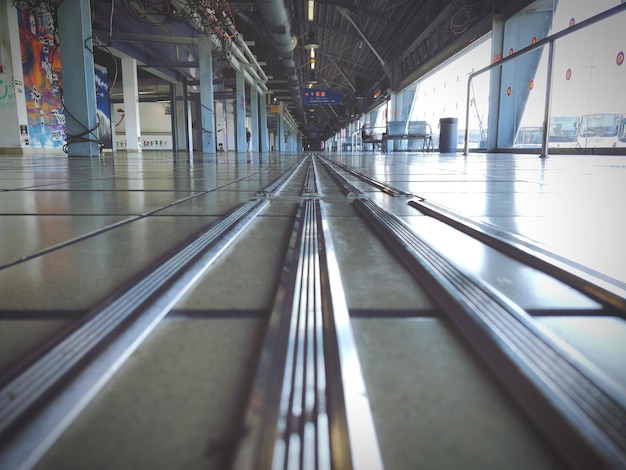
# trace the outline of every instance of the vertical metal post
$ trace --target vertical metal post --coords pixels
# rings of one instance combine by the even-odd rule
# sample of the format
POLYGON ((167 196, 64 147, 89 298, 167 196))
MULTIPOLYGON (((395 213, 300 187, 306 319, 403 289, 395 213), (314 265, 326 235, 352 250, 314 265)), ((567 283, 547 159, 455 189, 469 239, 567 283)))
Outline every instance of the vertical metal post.
POLYGON ((470 108, 471 98, 471 82, 473 78, 473 74, 470 74, 468 78, 467 90, 466 109, 466 113, 464 139, 464 148, 463 155, 466 156, 468 155, 468 147, 469 125, 470 108))
POLYGON ((549 157, 549 134, 550 126, 549 126, 551 99, 552 71, 553 73, 553 51, 554 41, 550 41, 548 44, 548 57, 546 92, 543 127, 542 144, 542 149, 540 158, 545 158, 549 157))

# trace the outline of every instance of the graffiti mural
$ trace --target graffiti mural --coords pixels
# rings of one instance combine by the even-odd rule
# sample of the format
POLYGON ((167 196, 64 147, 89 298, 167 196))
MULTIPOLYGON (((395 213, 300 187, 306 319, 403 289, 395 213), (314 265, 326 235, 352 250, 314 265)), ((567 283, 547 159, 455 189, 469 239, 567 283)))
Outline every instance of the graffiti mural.
POLYGON ((108 75, 106 67, 95 64, 95 71, 96 93, 97 104, 98 136, 100 142, 104 148, 112 149, 112 139, 111 116, 109 94, 108 75))
POLYGON ((65 117, 63 113, 62 94, 61 61, 58 38, 50 14, 32 15, 18 9, 18 13, 24 82, 24 86, 31 146, 45 148, 61 148, 65 142, 65 117))

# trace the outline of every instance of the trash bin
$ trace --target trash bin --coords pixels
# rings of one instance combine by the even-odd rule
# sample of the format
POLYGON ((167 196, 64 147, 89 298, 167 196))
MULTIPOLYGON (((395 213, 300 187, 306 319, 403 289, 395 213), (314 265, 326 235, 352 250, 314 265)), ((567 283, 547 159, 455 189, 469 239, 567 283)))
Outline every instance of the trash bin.
POLYGON ((442 153, 457 152, 458 146, 457 142, 458 126, 458 118, 448 117, 450 118, 440 118, 439 152, 442 153))

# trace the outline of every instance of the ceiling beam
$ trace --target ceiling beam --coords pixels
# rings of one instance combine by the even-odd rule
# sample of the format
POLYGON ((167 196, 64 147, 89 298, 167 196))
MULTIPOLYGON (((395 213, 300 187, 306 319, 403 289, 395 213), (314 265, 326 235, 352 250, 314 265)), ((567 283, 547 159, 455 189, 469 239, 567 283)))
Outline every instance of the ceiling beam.
POLYGON ((198 45, 198 37, 169 36, 135 33, 129 33, 115 32, 111 34, 107 31, 97 30, 92 33, 101 41, 105 40, 110 41, 122 42, 141 43, 149 42, 170 44, 193 45, 198 45))
POLYGON ((160 68, 198 68, 198 60, 193 61, 149 61, 142 65, 137 66, 143 68, 149 67, 160 68))

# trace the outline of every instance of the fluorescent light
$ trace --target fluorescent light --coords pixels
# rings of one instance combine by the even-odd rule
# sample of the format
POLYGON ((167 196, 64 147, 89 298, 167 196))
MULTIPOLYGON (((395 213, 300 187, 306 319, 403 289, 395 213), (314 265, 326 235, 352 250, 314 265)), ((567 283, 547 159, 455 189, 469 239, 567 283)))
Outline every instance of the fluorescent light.
POLYGON ((308 0, 308 21, 314 21, 314 13, 315 5, 314 0, 308 0))

